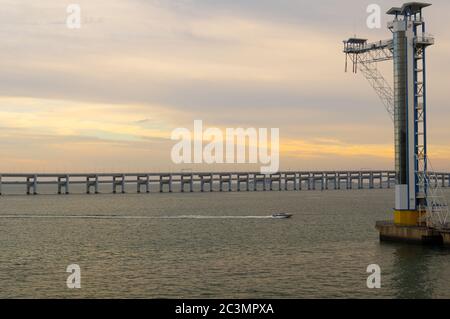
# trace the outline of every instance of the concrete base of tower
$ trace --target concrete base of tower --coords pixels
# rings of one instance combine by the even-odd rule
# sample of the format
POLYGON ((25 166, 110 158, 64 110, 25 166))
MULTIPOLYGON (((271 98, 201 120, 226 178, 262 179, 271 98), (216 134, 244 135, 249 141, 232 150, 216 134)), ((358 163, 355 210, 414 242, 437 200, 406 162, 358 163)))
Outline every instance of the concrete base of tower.
POLYGON ((380 241, 402 242, 406 242, 420 244, 425 244, 437 246, 444 245, 450 247, 450 230, 440 231, 423 226, 409 225, 399 225, 392 221, 380 221, 376 223, 376 229, 380 232, 380 241))

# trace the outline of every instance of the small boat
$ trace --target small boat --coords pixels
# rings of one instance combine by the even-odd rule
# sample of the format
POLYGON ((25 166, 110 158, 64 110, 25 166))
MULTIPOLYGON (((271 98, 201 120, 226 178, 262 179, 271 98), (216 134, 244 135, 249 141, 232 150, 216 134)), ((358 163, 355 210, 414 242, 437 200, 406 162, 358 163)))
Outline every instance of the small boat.
POLYGON ((292 214, 284 213, 274 213, 273 215, 272 213, 272 218, 279 219, 286 219, 292 217, 292 214))

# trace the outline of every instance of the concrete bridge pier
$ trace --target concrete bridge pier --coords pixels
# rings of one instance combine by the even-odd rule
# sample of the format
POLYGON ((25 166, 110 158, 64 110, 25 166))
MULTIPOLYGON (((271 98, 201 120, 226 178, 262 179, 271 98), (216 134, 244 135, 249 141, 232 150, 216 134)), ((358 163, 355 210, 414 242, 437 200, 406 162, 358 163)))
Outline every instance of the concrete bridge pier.
POLYGON ((329 185, 330 181, 333 181, 334 183, 334 189, 336 189, 336 173, 325 172, 324 175, 325 189, 327 190, 329 189, 329 185))
POLYGON ((315 177, 315 173, 311 173, 309 176, 308 185, 308 190, 312 190, 315 191, 316 189, 315 177))
POLYGON ((366 181, 368 186, 369 185, 371 184, 371 178, 370 173, 366 173, 362 172, 361 175, 361 179, 362 187, 363 189, 366 181))
POLYGON ((254 174, 254 183, 253 188, 254 186, 254 191, 257 191, 258 189, 258 184, 262 184, 263 186, 263 191, 266 191, 266 176, 263 174, 254 174))
POLYGON ((221 193, 223 190, 223 185, 224 183, 228 185, 228 191, 231 192, 232 190, 232 186, 231 179, 232 181, 231 174, 220 174, 219 178, 220 180, 220 189, 221 193))
POLYGON ((387 188, 390 188, 389 181, 389 174, 386 172, 382 172, 380 173, 381 175, 381 188, 383 188, 385 184, 387 188))
POLYGON ((303 190, 303 184, 306 184, 306 189, 308 190, 312 189, 310 187, 311 180, 310 182, 310 173, 300 173, 299 176, 299 189, 302 190, 303 190))
POLYGON ((160 175, 159 184, 159 189, 160 193, 163 193, 164 191, 164 185, 168 185, 169 191, 169 193, 172 193, 172 175, 170 174, 162 174, 164 175, 160 175))
POLYGON ((320 184, 320 189, 323 190, 324 190, 325 187, 324 182, 324 174, 322 173, 312 173, 310 180, 311 180, 312 184, 312 190, 316 190, 316 185, 318 181, 320 184))
POLYGON ((99 193, 99 189, 98 188, 99 182, 98 175, 90 175, 86 176, 86 193, 89 194, 91 193, 90 190, 93 186, 94 188, 95 195, 99 193))
POLYGON ((378 187, 379 188, 381 189, 382 188, 383 180, 381 172, 374 172, 372 175, 372 181, 373 179, 372 185, 373 183, 373 188, 375 188, 375 184, 377 184, 374 182, 378 181, 379 182, 378 187))
POLYGON ((282 190, 281 185, 281 174, 270 174, 269 180, 270 186, 270 191, 273 191, 273 184, 274 182, 278 183, 279 187, 278 191, 279 190, 280 191, 282 190))
POLYGON ((137 193, 141 193, 141 188, 144 184, 146 193, 150 193, 150 176, 148 175, 138 175, 137 178, 137 193))
POLYGON ((205 183, 204 176, 202 175, 200 175, 200 184, 201 192, 204 192, 204 187, 205 183))
POLYGON ((64 189, 64 193, 67 194, 69 194, 69 175, 64 175, 66 176, 59 176, 58 179, 58 194, 62 194, 62 190, 64 189))
POLYGON ((116 177, 117 184, 115 185, 120 186, 120 191, 123 195, 125 192, 125 177, 124 175, 120 175, 116 177))
POLYGON ((353 189, 353 185, 355 180, 356 180, 358 189, 361 189, 362 182, 361 180, 361 176, 360 172, 350 172, 348 177, 349 181, 349 189, 353 189))
POLYGON ((241 190, 241 183, 245 183, 246 185, 246 191, 248 191, 250 190, 249 179, 249 174, 238 174, 237 178, 238 182, 238 192, 242 191, 241 190))
POLYGON ((342 182, 343 180, 346 184, 346 189, 349 189, 349 173, 341 173, 341 172, 337 174, 338 189, 339 189, 340 191, 342 182))
POLYGON ((26 179, 27 191, 27 195, 31 195, 31 194, 35 195, 39 194, 37 192, 37 176, 35 175, 31 176, 28 176, 26 179))
POLYGON ((374 188, 374 176, 372 172, 370 174, 369 188, 372 189, 374 188))
POLYGON ((201 188, 201 192, 204 192, 204 188, 205 184, 209 184, 210 190, 210 192, 213 192, 213 175, 211 174, 201 174, 200 176, 201 188))
MULTIPOLYGON (((125 192, 125 175, 121 174, 123 175, 113 175, 113 193, 116 194, 117 192, 117 186, 120 186, 121 190, 121 193, 124 194, 125 192)), ((140 191, 139 179, 138 182, 138 191, 140 191)))
POLYGON ((363 185, 364 187, 362 177, 362 172, 358 172, 358 189, 363 189, 363 185))
POLYGON ((184 192, 184 187, 186 184, 189 185, 189 191, 191 192, 195 191, 193 189, 193 181, 194 179, 193 174, 185 174, 181 175, 181 192, 184 192))
POLYGON ((293 187, 296 192, 297 188, 297 178, 295 173, 285 173, 285 185, 284 187, 285 191, 288 191, 288 184, 289 182, 293 183, 293 187))
POLYGON ((393 184, 394 186, 396 182, 396 173, 394 172, 389 172, 387 173, 388 175, 388 186, 386 187, 391 188, 393 184))

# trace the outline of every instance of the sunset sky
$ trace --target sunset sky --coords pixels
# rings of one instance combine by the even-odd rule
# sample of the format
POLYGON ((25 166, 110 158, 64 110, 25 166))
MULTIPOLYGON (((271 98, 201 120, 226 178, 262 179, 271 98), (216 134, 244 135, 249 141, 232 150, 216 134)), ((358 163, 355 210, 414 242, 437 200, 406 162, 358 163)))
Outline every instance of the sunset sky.
MULTIPOLYGON (((344 73, 344 58, 341 41, 354 34, 373 40, 389 39, 391 35, 385 26, 390 17, 383 14, 381 30, 371 30, 366 27, 366 6, 371 3, 378 3, 384 12, 391 7, 402 5, 401 1, 364 1, 356 0, 334 1, 266 0, 51 0, 0 0, 0 172, 125 171, 177 171, 188 168, 195 170, 235 170, 248 168, 241 165, 181 166, 171 163, 170 151, 175 142, 170 140, 171 130, 180 127, 192 128, 194 119, 203 120, 205 126, 223 128, 279 128, 281 141, 281 169, 313 170, 366 169, 393 169, 393 124, 379 99, 361 74, 344 73), (81 4, 82 29, 67 29, 65 22, 69 3, 81 4)), ((436 38, 436 45, 428 50, 429 155, 436 170, 450 170, 450 39, 449 0, 435 1, 425 12, 429 30, 436 38)), ((392 71, 391 64, 386 62, 386 77, 390 80, 392 71)))

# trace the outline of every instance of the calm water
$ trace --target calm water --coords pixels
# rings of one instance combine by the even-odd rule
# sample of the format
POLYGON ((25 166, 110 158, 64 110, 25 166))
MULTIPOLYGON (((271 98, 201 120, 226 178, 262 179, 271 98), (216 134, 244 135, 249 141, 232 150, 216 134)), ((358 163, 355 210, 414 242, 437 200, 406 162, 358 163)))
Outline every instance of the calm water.
POLYGON ((34 298, 39 297, 72 297, 217 298, 272 298, 343 297, 450 298, 450 250, 400 244, 380 244, 374 225, 376 220, 389 219, 393 200, 393 190, 360 190, 354 191, 302 192, 215 193, 131 195, 7 196, 0 198, 0 297, 34 298), (366 288, 366 267, 374 262, 382 268, 382 289, 370 290, 366 288), (82 272, 82 288, 77 290, 66 289, 66 267, 73 263, 79 264, 82 272), (266 217, 274 212, 288 212, 296 215, 290 220, 274 220, 266 217))

